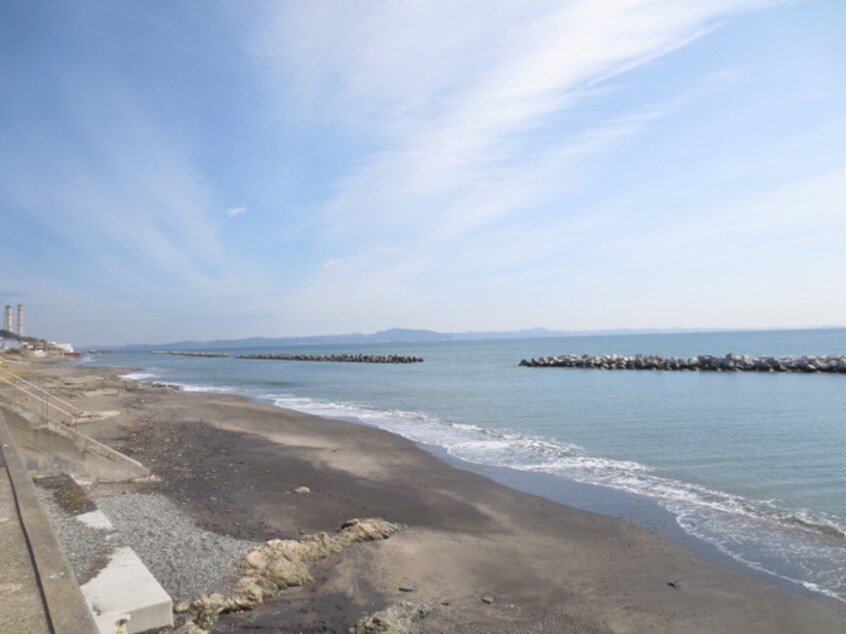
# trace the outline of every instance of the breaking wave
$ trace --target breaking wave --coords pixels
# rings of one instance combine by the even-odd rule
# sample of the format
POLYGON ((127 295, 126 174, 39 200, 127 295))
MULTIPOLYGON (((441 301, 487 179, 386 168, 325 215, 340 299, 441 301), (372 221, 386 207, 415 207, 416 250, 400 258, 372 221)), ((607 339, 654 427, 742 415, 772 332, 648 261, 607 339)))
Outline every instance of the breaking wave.
POLYGON ((580 447, 504 430, 491 430, 472 424, 451 422, 428 414, 398 410, 379 410, 346 403, 325 402, 302 397, 285 396, 270 399, 278 406, 332 418, 359 421, 400 435, 414 441, 442 448, 451 455, 472 464, 512 468, 519 471, 549 473, 583 483, 603 486, 652 499, 672 513, 680 527, 689 534, 713 545, 725 554, 753 568, 846 602, 846 524, 843 519, 805 509, 790 509, 775 500, 755 500, 663 476, 648 466, 632 461, 610 459, 590 454, 580 447))
POLYGON ((800 585, 812 591, 846 602, 846 521, 842 518, 807 509, 791 509, 778 500, 756 500, 668 477, 643 464, 593 455, 579 446, 527 435, 505 429, 489 429, 478 425, 450 421, 425 413, 371 408, 352 403, 323 401, 302 396, 280 395, 276 390, 286 383, 239 386, 163 381, 155 371, 126 373, 122 378, 164 383, 187 391, 228 394, 236 393, 282 407, 321 416, 362 423, 383 429, 420 443, 441 448, 452 456, 471 464, 511 468, 518 471, 554 474, 577 482, 601 486, 650 498, 672 513, 680 527, 689 534, 711 544, 728 556, 753 568, 800 585))

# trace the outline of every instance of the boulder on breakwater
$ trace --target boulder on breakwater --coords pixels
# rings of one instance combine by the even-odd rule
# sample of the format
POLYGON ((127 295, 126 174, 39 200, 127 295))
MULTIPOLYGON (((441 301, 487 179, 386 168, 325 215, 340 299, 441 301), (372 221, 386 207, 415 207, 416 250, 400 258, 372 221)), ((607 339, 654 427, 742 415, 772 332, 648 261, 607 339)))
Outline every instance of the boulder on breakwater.
POLYGON ((345 354, 308 354, 276 353, 274 354, 249 354, 237 355, 238 359, 282 360, 289 361, 339 362, 358 363, 407 364, 423 362, 422 358, 414 356, 398 355, 345 354))
POLYGON ((638 354, 634 356, 624 356, 612 354, 599 356, 569 354, 520 360, 519 366, 530 367, 564 367, 575 368, 643 370, 662 370, 666 371, 683 370, 694 371, 769 372, 830 373, 846 374, 846 355, 835 355, 788 357, 761 356, 755 357, 734 353, 729 353, 723 357, 712 355, 701 355, 694 357, 684 357, 638 354))

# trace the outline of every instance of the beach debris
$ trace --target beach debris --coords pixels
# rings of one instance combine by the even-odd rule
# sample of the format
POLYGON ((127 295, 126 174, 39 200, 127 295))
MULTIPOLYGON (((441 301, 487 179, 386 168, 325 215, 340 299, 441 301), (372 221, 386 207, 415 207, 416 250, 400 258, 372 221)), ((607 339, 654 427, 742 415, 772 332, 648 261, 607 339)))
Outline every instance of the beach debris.
POLYGON ((674 589, 678 589, 679 586, 678 586, 677 582, 673 581, 669 581, 665 583, 667 584, 666 585, 674 589))
POLYGON ((309 487, 305 486, 301 486, 294 489, 294 493, 301 494, 306 494, 311 493, 311 489, 309 487))
POLYGON ((493 604, 495 600, 496 599, 492 596, 490 595, 486 595, 481 597, 481 601, 487 604, 493 604))
POLYGON ((412 634, 416 629, 415 624, 424 618, 431 612, 431 608, 424 604, 416 604, 406 601, 402 601, 385 609, 360 619, 348 630, 349 634, 412 634))
POLYGON ((192 621, 190 620, 173 630, 172 634, 208 634, 207 630, 201 628, 192 621))
POLYGON ((82 411, 74 415, 72 419, 67 423, 71 425, 76 425, 84 423, 100 421, 119 416, 121 415, 121 411, 117 410, 101 410, 99 411, 82 411))
POLYGON ((410 593, 415 591, 415 588, 410 586, 399 586, 398 591, 406 593, 410 593))
POLYGON ((105 396, 115 396, 119 394, 120 390, 115 387, 103 387, 90 390, 85 390, 81 392, 80 396, 88 398, 100 397, 105 396))
POLYGON ((55 502, 68 514, 76 516, 97 510, 96 506, 89 497, 85 489, 71 476, 63 475, 49 476, 38 478, 39 486, 51 491, 55 502))
POLYGON ((402 526, 377 518, 353 519, 344 522, 338 532, 330 534, 324 532, 308 535, 299 540, 286 540, 274 539, 255 549, 237 563, 243 575, 235 585, 231 598, 216 593, 202 597, 190 603, 178 605, 176 611, 189 613, 193 622, 202 629, 207 630, 212 628, 221 613, 250 609, 286 588, 305 585, 313 580, 307 567, 309 563, 343 551, 354 543, 386 539, 400 530, 402 526))

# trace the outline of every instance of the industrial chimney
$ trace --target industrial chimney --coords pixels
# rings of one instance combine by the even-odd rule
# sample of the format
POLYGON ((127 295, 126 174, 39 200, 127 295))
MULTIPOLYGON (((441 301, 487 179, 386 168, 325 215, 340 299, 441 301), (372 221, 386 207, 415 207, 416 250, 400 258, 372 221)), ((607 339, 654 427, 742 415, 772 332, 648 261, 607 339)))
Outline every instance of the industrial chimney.
POLYGON ((24 328, 24 308, 23 304, 18 304, 17 309, 17 317, 18 335, 23 338, 25 333, 24 328))
POLYGON ((5 307, 5 324, 4 329, 9 332, 12 332, 12 306, 7 304, 5 307))

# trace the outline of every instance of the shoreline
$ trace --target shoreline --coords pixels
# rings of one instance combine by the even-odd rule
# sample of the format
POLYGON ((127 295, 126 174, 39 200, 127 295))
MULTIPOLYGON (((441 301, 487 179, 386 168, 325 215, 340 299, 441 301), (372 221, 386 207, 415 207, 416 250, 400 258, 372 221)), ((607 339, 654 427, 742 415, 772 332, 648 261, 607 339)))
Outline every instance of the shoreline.
MULTIPOLYGON (((759 569, 722 551, 715 545, 684 530, 678 523, 674 514, 649 497, 596 483, 580 482, 553 473, 523 471, 504 466, 474 463, 452 455, 442 447, 410 439, 417 448, 432 455, 450 467, 470 472, 517 492, 529 494, 572 509, 627 521, 642 529, 655 534, 705 559, 710 563, 775 584, 788 591, 814 599, 820 598, 846 603, 820 590, 812 590, 798 581, 759 569)), ((358 419, 321 416, 319 417, 386 432, 405 440, 404 436, 358 419)), ((261 405, 268 405, 264 401, 246 396, 225 394, 261 405)), ((282 410, 313 415, 299 410, 272 405, 282 410)))
MULTIPOLYGON (((846 598, 791 577, 772 563, 769 569, 751 562, 723 549, 716 543, 686 530, 673 512, 665 508, 659 500, 641 492, 624 490, 602 483, 573 479, 566 476, 542 471, 529 471, 468 460, 454 455, 442 447, 350 414, 336 415, 279 405, 275 400, 238 392, 226 387, 219 388, 162 382, 167 385, 193 393, 235 396, 257 404, 320 417, 388 432, 402 438, 411 440, 417 447, 437 457, 451 466, 481 475, 514 490, 535 495, 563 505, 629 521, 707 559, 712 563, 774 583, 789 591, 813 598, 822 596, 846 604, 846 598)), ((135 380, 157 382, 141 370, 128 373, 135 380)))
POLYGON ((563 505, 496 480, 493 468, 463 467, 458 460, 371 425, 316 417, 237 396, 141 389, 138 393, 112 386, 122 369, 66 364, 57 374, 111 374, 97 396, 81 397, 86 408, 121 409, 120 420, 83 424, 80 430, 112 443, 153 470, 162 479, 152 489, 173 501, 204 529, 242 539, 266 539, 332 529, 350 517, 378 515, 408 525, 408 530, 375 547, 357 549, 322 573, 315 588, 287 593, 243 617, 224 617, 217 631, 238 631, 239 626, 289 618, 305 601, 315 622, 323 618, 327 596, 333 596, 336 627, 349 626, 367 608, 381 609, 401 598, 421 598, 441 607, 421 624, 421 631, 593 632, 624 631, 839 631, 846 622, 846 605, 791 584, 789 592, 771 576, 736 570, 621 519, 563 505), (298 486, 309 486, 312 492, 304 496, 290 494, 298 486), (402 584, 414 586, 413 597, 396 591, 402 584), (497 597, 494 605, 480 602, 483 593, 497 597), (552 623, 566 624, 562 629, 548 629, 552 623), (226 479, 233 466, 239 477, 226 479))
POLYGON ((676 522, 676 517, 657 502, 642 495, 618 490, 599 484, 576 482, 554 474, 539 472, 524 472, 505 467, 476 465, 450 455, 440 448, 420 445, 421 449, 431 453, 452 467, 476 473, 515 491, 537 496, 572 509, 623 520, 669 541, 703 558, 713 564, 775 584, 787 590, 813 599, 822 597, 828 600, 839 600, 824 593, 807 588, 800 583, 753 567, 721 551, 714 545, 694 535, 688 533, 676 522))

